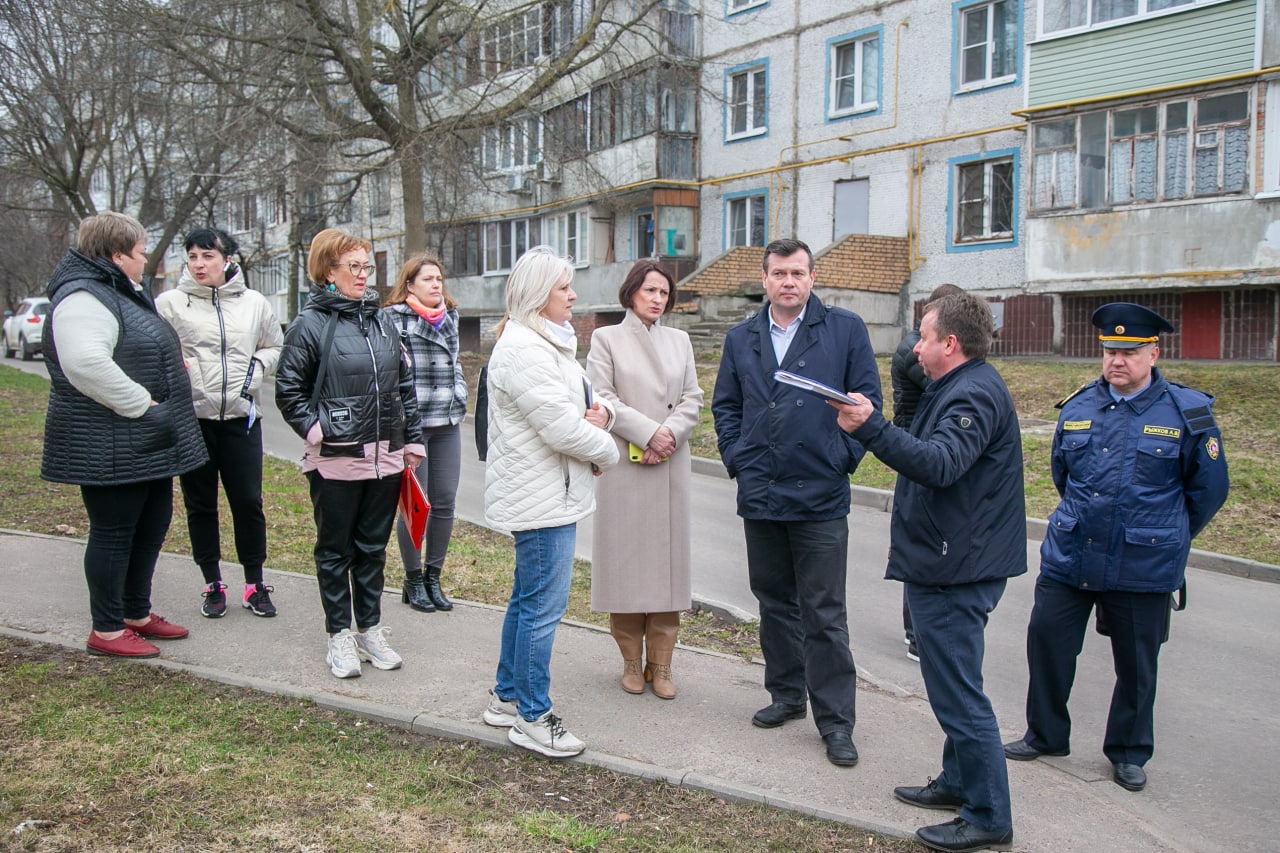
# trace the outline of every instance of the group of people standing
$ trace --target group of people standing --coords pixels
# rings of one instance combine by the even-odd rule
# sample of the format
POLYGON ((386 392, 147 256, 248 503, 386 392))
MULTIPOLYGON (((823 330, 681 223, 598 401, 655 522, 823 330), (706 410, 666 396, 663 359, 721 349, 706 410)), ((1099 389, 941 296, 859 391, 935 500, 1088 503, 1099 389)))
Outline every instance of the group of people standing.
MULTIPOLYGON (((1174 328, 1154 311, 1128 303, 1105 304, 1092 316, 1103 350, 1103 375, 1064 400, 1052 447, 1052 473, 1062 501, 1049 519, 1026 644, 1030 671, 1026 735, 1005 745, 982 683, 985 626, 1011 578, 1027 572, 1021 433, 1010 392, 986 358, 994 333, 987 303, 949 284, 933 293, 911 342, 893 361, 915 388, 895 387, 895 419, 884 419, 876 359, 862 318, 816 297, 813 252, 797 239, 768 244, 760 273, 767 303, 726 337, 711 405, 722 463, 736 483, 771 703, 751 718, 762 729, 806 717, 809 707, 831 764, 855 766, 855 677, 845 602, 850 476, 868 451, 897 471, 886 577, 903 582, 907 637, 944 739, 941 773, 926 784, 893 790, 907 804, 959 812, 955 821, 919 829, 919 840, 937 850, 1011 849, 1013 830, 1006 761, 1069 753, 1067 703, 1090 614, 1111 639, 1117 679, 1104 745, 1118 785, 1141 791, 1152 750, 1157 655, 1168 634, 1172 594, 1182 586, 1191 541, 1227 499, 1228 467, 1210 396, 1166 380, 1156 366, 1160 335, 1174 328), (781 368, 845 394, 825 402, 775 378, 781 368)), ((283 335, 261 296, 245 287, 232 237, 212 228, 186 236, 187 265, 178 287, 154 301, 142 284, 146 232, 130 217, 105 212, 82 220, 76 243, 52 274, 46 345, 51 384, 42 477, 79 486, 91 523, 85 563, 93 627, 86 645, 91 654, 149 658, 189 631, 150 611, 151 578, 172 514, 172 477, 181 480, 195 560, 204 577, 202 615, 219 619, 226 611, 216 508, 219 480, 227 493, 244 580, 243 606, 259 617, 276 615, 262 572, 266 554, 257 392, 277 362, 276 403, 301 438, 317 533, 314 555, 328 638, 326 663, 339 679, 403 665, 381 616, 385 558, 404 472, 417 472, 433 503, 422 552, 401 522, 398 532, 406 575, 401 601, 419 612, 452 608, 439 583, 453 523, 467 390, 458 358, 457 314, 437 256, 421 254, 405 262, 385 306, 369 287, 371 243, 331 228, 315 236, 309 258, 310 300, 283 335)), ((509 729, 511 743, 556 758, 586 749, 555 712, 549 689, 554 633, 568 606, 577 522, 597 511, 591 607, 609 615, 626 693, 676 698, 671 657, 690 592, 690 440, 703 402, 688 334, 661 323, 676 303, 676 283, 657 260, 638 261, 619 288, 623 322, 595 331, 584 369, 577 359, 572 261, 536 246, 514 263, 489 368, 485 521, 515 539, 515 570, 484 722, 509 729)))

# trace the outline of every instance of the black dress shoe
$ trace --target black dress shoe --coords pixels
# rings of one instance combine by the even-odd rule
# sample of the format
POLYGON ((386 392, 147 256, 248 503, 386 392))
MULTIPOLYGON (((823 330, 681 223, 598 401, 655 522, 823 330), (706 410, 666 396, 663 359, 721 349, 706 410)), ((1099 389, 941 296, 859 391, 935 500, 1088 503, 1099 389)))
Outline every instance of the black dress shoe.
POLYGON ((1127 790, 1136 792, 1141 791, 1145 788, 1147 781, 1146 773, 1141 766, 1124 763, 1116 763, 1114 767, 1113 779, 1119 785, 1127 790))
POLYGON ((807 715, 806 705, 795 706, 780 702, 774 702, 768 707, 761 709, 753 716, 752 721, 755 726, 763 728, 772 728, 777 727, 790 720, 804 719, 807 715))
POLYGON ((839 766, 853 766, 858 763, 859 757, 849 733, 839 731, 826 734, 822 738, 825 744, 827 757, 832 764, 839 766))
POLYGON ((918 807, 932 809, 959 810, 966 802, 965 798, 956 793, 940 788, 936 780, 931 779, 926 786, 904 786, 896 787, 893 792, 895 797, 901 801, 918 807))
POLYGON ((1069 750, 1056 751, 1048 750, 1039 750, 1031 746, 1023 738, 1003 745, 1004 754, 1008 759, 1022 761, 1031 761, 1042 756, 1063 757, 1069 755, 1069 750))
POLYGON ((932 849, 952 853, 965 853, 982 850, 1012 851, 1013 833, 1012 829, 990 831, 980 830, 959 817, 949 823, 922 827, 916 831, 917 838, 926 846, 932 849))

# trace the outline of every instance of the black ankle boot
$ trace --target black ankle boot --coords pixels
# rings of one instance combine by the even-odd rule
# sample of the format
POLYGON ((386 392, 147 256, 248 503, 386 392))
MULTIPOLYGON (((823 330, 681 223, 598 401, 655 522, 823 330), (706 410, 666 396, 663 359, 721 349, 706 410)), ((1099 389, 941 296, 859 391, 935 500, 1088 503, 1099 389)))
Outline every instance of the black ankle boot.
POLYGON ((441 567, 426 567, 426 591, 436 609, 443 611, 450 611, 453 607, 452 603, 442 590, 440 584, 441 567))
POLYGON ((428 597, 422 572, 407 572, 402 591, 402 602, 409 605, 413 609, 425 612, 434 612, 437 608, 428 597))

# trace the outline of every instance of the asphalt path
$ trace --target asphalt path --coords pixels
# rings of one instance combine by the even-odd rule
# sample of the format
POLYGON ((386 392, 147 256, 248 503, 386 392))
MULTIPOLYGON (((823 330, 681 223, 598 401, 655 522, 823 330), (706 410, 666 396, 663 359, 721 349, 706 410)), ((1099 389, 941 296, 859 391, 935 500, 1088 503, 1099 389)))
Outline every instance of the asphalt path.
MULTIPOLYGON (((1142 799, 1136 794, 1131 806, 1140 820, 1143 812, 1177 809, 1200 830, 1201 839, 1175 841, 1177 849, 1267 849, 1244 841, 1240 820, 1256 821, 1245 835, 1274 839, 1280 831, 1272 793, 1280 779, 1280 693, 1280 648, 1275 613, 1280 612, 1280 585, 1191 568, 1188 572, 1189 608, 1175 615, 1171 639, 1164 650, 1156 714, 1157 752, 1147 771, 1172 797, 1142 799), (1226 796, 1233 800, 1230 808, 1220 807, 1226 796)), ((917 666, 906 659, 901 624, 901 585, 882 579, 888 541, 888 513, 856 506, 849 515, 848 607, 851 643, 860 674, 878 689, 925 695, 917 666)), ((747 582, 742 527, 734 509, 734 484, 721 476, 693 475, 694 591, 698 599, 750 615, 758 612, 747 582)), ((1023 733, 1026 684, 1025 635, 1037 563, 1038 543, 1028 540, 1029 574, 1012 580, 987 629, 985 685, 1007 738, 1023 733)), ((1075 731, 1072 757, 1052 760, 1053 770, 1084 778, 1097 778, 1106 713, 1113 685, 1109 644, 1089 631, 1070 705, 1075 731)), ((483 525, 483 465, 476 457, 468 420, 464 425, 464 451, 458 517, 483 525)), ((303 444, 276 413, 269 388, 262 401, 266 451, 285 459, 298 460, 303 444)), ((577 554, 589 559, 594 538, 590 522, 579 525, 577 554)), ((4 363, 47 377, 41 360, 4 363)))

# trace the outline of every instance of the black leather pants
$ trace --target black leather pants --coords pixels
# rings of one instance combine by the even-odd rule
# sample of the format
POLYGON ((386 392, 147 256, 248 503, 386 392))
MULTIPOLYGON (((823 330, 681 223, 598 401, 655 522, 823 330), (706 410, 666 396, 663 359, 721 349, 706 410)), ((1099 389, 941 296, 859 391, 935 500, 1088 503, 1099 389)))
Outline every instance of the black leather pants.
POLYGON ((356 630, 367 630, 380 622, 386 549, 396 512, 401 478, 399 474, 388 478, 352 481, 326 480, 313 470, 307 473, 317 531, 317 540, 313 551, 322 603, 325 611, 326 631, 332 634, 351 627, 353 612, 356 630))

